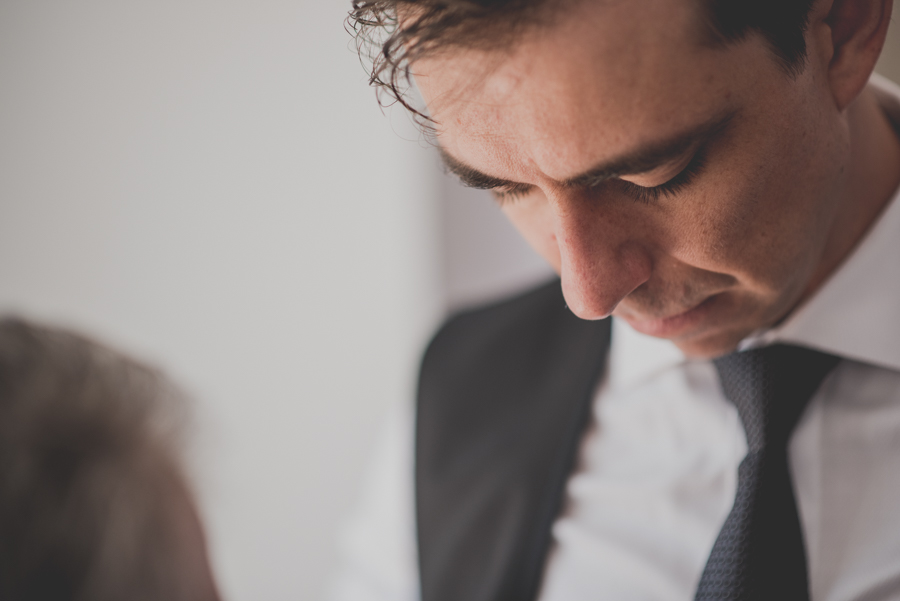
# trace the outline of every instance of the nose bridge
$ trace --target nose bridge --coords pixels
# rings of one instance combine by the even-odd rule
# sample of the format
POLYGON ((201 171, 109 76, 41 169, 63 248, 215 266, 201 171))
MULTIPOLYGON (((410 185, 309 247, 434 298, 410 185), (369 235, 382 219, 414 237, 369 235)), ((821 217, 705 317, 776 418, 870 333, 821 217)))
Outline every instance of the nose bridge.
POLYGON ((576 192, 563 191, 550 195, 555 221, 555 234, 560 254, 560 274, 567 303, 574 314, 586 319, 600 319, 609 315, 623 298, 649 279, 652 268, 652 259, 646 247, 639 238, 636 223, 625 212, 615 210, 599 198, 587 198, 576 192))

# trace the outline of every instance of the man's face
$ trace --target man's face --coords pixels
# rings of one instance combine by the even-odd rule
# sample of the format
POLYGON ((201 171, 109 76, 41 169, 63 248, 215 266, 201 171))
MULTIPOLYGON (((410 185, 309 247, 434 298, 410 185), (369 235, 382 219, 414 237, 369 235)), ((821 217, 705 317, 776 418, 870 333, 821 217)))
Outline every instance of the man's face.
POLYGON ((415 79, 438 126, 438 140, 450 167, 471 185, 493 189, 502 208, 532 246, 559 272, 568 307, 582 319, 599 319, 613 313, 644 333, 670 339, 690 356, 713 356, 730 351, 743 337, 782 318, 821 277, 821 256, 834 228, 849 146, 845 123, 830 95, 814 46, 805 71, 794 79, 786 75, 758 35, 723 49, 703 45, 697 1, 632 0, 606 3, 587 2, 546 28, 531 31, 506 52, 454 50, 415 64, 415 79))

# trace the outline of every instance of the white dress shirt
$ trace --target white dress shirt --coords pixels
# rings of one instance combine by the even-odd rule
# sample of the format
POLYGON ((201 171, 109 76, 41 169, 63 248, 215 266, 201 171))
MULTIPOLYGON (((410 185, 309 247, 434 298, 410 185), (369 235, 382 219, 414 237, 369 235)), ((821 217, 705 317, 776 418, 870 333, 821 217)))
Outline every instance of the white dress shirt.
MULTIPOLYGON (((672 343, 638 334, 625 323, 614 319, 607 374, 595 394, 592 423, 583 441, 578 464, 567 484, 564 510, 553 525, 553 541, 538 601, 655 600, 690 601, 720 528, 733 505, 738 467, 748 447, 736 409, 724 398, 711 361, 686 359, 672 343)), ((778 328, 743 341, 743 348, 782 340, 820 349, 844 358, 811 400, 790 441, 789 458, 806 545, 812 601, 900 601, 900 203, 894 199, 863 240, 821 289, 778 328)), ((413 504, 413 407, 400 408, 386 427, 358 513, 347 525, 342 539, 343 563, 329 597, 335 601, 415 601, 419 598, 413 504)), ((900 88, 876 75, 871 82, 892 122, 900 125, 900 88)))

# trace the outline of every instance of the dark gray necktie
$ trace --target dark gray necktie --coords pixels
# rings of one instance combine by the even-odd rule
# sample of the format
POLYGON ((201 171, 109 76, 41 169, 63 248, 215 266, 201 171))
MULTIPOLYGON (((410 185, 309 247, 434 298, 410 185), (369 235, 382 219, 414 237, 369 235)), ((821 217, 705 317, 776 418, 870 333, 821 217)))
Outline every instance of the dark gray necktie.
POLYGON ((736 406, 747 435, 748 454, 739 467, 735 503, 717 538, 701 578, 695 597, 695 601, 807 601, 809 597, 805 548, 787 461, 787 447, 790 436, 806 405, 825 377, 840 360, 836 357, 809 349, 780 344, 727 355, 715 360, 725 395, 736 406))

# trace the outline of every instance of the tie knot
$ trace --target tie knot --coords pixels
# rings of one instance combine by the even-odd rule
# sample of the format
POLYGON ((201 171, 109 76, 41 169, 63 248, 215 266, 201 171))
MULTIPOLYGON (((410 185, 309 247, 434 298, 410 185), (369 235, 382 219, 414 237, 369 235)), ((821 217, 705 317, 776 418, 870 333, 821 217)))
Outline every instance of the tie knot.
POLYGON ((806 405, 825 377, 839 363, 839 358, 829 354, 802 347, 782 344, 733 353, 714 360, 720 378, 724 394, 736 406, 746 431, 749 449, 754 452, 776 443, 780 449, 786 448, 787 441, 806 405))

